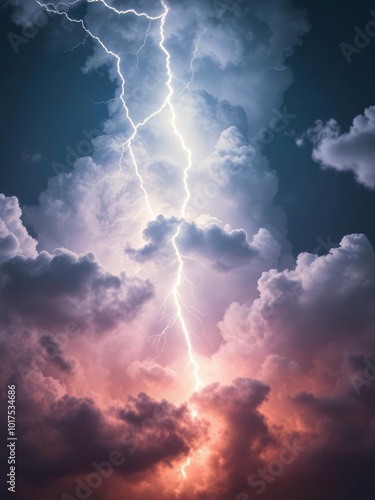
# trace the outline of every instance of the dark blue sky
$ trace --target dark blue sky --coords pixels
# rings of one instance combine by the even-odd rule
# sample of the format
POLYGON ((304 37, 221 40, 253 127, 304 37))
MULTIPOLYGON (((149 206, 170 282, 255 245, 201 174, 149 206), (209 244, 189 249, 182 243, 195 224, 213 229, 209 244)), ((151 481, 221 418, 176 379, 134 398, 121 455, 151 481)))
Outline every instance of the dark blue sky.
MULTIPOLYGON (((71 52, 65 50, 82 40, 82 33, 76 26, 67 38, 61 27, 62 19, 51 19, 26 46, 21 44, 19 54, 15 54, 7 37, 10 32, 20 34, 20 28, 12 23, 9 8, 0 19, 3 36, 0 41, 4 72, 0 98, 1 114, 1 149, 3 153, 0 181, 0 191, 7 195, 16 195, 22 204, 34 204, 53 172, 51 165, 54 161, 64 163, 67 145, 73 148, 83 139, 82 130, 97 128, 101 120, 107 116, 107 106, 93 103, 111 98, 114 90, 105 72, 85 75, 80 70, 91 48, 90 41, 71 52), (41 160, 34 163, 26 156, 41 153, 41 160), (59 37, 51 35, 60 29, 59 37)), ((370 19, 371 2, 333 1, 329 3, 300 0, 297 4, 307 9, 312 29, 289 61, 295 81, 286 94, 285 103, 289 112, 297 115, 290 127, 299 135, 313 125, 315 120, 335 118, 346 131, 354 116, 362 113, 365 107, 374 104, 372 70, 375 53, 375 40, 359 54, 354 54, 352 64, 347 63, 339 47, 341 41, 352 43, 355 26, 363 27, 370 19)), ((372 218, 375 208, 375 194, 358 185, 351 174, 338 174, 331 170, 323 171, 311 160, 311 147, 297 148, 293 138, 279 134, 265 150, 272 168, 277 170, 279 178, 278 200, 287 213, 290 239, 295 253, 314 250, 330 237, 333 243, 338 243, 343 235, 354 232, 364 232, 375 244, 375 231, 372 218)))
POLYGON ((85 139, 81 130, 97 128, 103 118, 107 117, 107 106, 93 103, 109 100, 113 94, 113 89, 105 72, 83 75, 81 69, 92 48, 90 40, 72 52, 67 50, 84 39, 81 30, 74 26, 73 31, 61 17, 50 19, 48 25, 42 28, 28 44, 19 46, 19 53, 15 54, 6 34, 11 32, 21 35, 21 28, 13 24, 7 9, 6 15, 1 17, 1 51, 6 77, 3 81, 0 99, 3 161, 1 172, 1 191, 7 195, 16 195, 22 204, 34 204, 37 200, 39 193, 45 189, 48 178, 54 174, 51 164, 55 161, 64 163, 66 155, 65 147, 70 146, 74 149, 79 142, 85 139), (33 154, 37 152, 42 154, 42 160, 35 164, 29 161, 22 161, 22 152, 33 154), (61 29, 61 24, 70 30, 66 34, 61 29), (63 40, 65 35, 69 35, 68 41, 63 40))
MULTIPOLYGON (((161 500, 250 500, 262 493, 262 500, 361 500, 372 498, 375 455, 375 269, 375 102, 372 65, 375 58, 375 11, 373 17, 374 38, 348 62, 339 45, 354 43, 355 29, 364 28, 371 19, 370 1, 330 0, 101 0, 53 1, 57 14, 15 53, 8 36, 24 36, 8 4, 18 7, 26 16, 44 12, 35 0, 3 0, 0 43, 3 67, 0 97, 2 162, 0 172, 0 371, 4 385, 17 386, 17 499, 38 500, 89 496, 94 500, 143 500, 147 496, 161 500), (106 128, 91 150, 86 131, 98 130, 107 118, 106 128), (73 165, 72 174, 56 176, 56 163, 73 165), (98 44, 85 41, 79 23, 98 44), (114 452, 123 458, 120 465, 108 461, 114 452), (76 150, 80 161, 66 161, 76 150)), ((5 477, 9 470, 4 447, 0 451, 0 476, 5 477)), ((0 415, 6 414, 10 395, 0 392, 0 415)))
MULTIPOLYGON (((310 127, 315 120, 335 118, 346 132, 354 117, 363 113, 364 109, 374 103, 373 67, 375 55, 375 42, 370 43, 360 54, 354 54, 351 64, 347 63, 338 44, 342 42, 353 43, 355 25, 362 29, 370 19, 370 12, 374 3, 367 1, 360 2, 347 1, 316 2, 304 0, 296 3, 307 8, 312 29, 305 38, 304 43, 289 60, 296 83, 288 90, 285 101, 289 112, 297 115, 292 125, 299 134, 310 127)), ((343 235, 355 232, 364 232, 375 244, 375 229, 373 221, 375 210, 375 194, 358 185, 350 173, 337 173, 331 170, 322 171, 311 159, 310 148, 296 148, 293 141, 277 136, 268 151, 271 164, 277 169, 280 180, 279 199, 288 214, 289 236, 296 252, 314 250, 319 244, 317 237, 326 240, 329 235, 334 243, 338 243, 343 235)))

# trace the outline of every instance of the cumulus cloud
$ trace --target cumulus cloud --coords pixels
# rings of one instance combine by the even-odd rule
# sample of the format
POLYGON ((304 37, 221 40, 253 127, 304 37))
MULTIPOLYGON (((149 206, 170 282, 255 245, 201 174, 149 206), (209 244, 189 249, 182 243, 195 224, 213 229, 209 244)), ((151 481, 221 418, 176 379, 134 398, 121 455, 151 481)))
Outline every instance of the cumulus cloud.
POLYGON ((272 270, 264 272, 258 283, 260 296, 251 306, 234 304, 229 309, 221 325, 222 333, 225 339, 229 340, 245 338, 272 348, 279 355, 298 362, 306 369, 311 365, 311 357, 333 342, 350 345, 355 335, 357 349, 365 347, 370 331, 375 319, 372 306, 375 298, 375 255, 369 240, 363 235, 355 234, 344 237, 339 247, 331 250, 329 254, 322 256, 305 253, 299 255, 295 269, 280 271, 272 270), (310 359, 309 366, 305 363, 310 359))
POLYGON ((192 195, 188 205, 192 217, 204 213, 208 213, 231 226, 244 228, 249 237, 253 236, 262 228, 268 230, 275 240, 279 243, 286 254, 290 252, 290 245, 286 238, 286 218, 282 209, 273 202, 278 188, 278 181, 276 172, 270 169, 267 160, 252 146, 248 142, 240 131, 234 126, 222 132, 213 152, 201 163, 199 171, 191 173, 191 187, 192 195))
POLYGON ((375 166, 374 162, 375 146, 375 106, 370 106, 364 110, 364 113, 355 117, 351 126, 348 132, 342 133, 339 125, 336 120, 332 119, 325 123, 318 121, 315 126, 306 133, 308 137, 314 145, 313 154, 314 160, 318 162, 324 167, 333 169, 337 171, 347 171, 353 173, 358 183, 363 185, 370 189, 375 189, 375 166))
POLYGON ((181 98, 177 104, 178 113, 185 117, 182 126, 185 134, 190 140, 195 157, 203 159, 211 153, 220 137, 221 133, 232 126, 238 128, 242 135, 246 137, 249 131, 248 118, 244 108, 239 105, 233 105, 227 100, 221 100, 204 90, 202 89, 182 94, 181 98))
POLYGON ((40 196, 38 205, 24 208, 25 219, 36 231, 40 249, 52 252, 57 248, 63 247, 78 253, 94 252, 103 267, 115 271, 118 267, 113 258, 113 250, 119 242, 126 240, 129 233, 134 233, 142 218, 140 207, 142 202, 139 185, 132 172, 120 174, 118 168, 118 151, 112 151, 107 137, 98 138, 98 149, 102 148, 110 153, 96 162, 90 156, 76 160, 74 173, 62 173, 50 179, 47 189, 40 196), (134 213, 134 217, 129 217, 129 213, 134 213))
MULTIPOLYGON (((260 297, 251 304, 232 304, 219 325, 225 342, 211 360, 210 370, 226 365, 228 378, 239 375, 255 377, 272 387, 263 410, 279 428, 273 428, 275 443, 262 456, 269 456, 260 469, 266 469, 275 459, 280 461, 279 454, 285 442, 292 443, 290 422, 301 421, 302 451, 289 469, 285 467, 282 475, 265 482, 264 497, 268 499, 283 497, 296 498, 303 494, 310 499, 319 494, 328 499, 333 491, 344 498, 346 489, 364 492, 370 487, 365 470, 372 459, 370 448, 375 436, 371 422, 375 394, 372 380, 375 376, 373 329, 375 324, 374 308, 375 298, 375 254, 366 236, 354 234, 344 237, 339 246, 323 256, 304 253, 298 257, 295 269, 280 271, 272 270, 264 273, 258 283, 260 297), (346 470, 354 470, 347 480, 338 481, 325 475, 328 461, 343 478, 346 470), (326 488, 315 485, 316 477, 325 477, 326 488)), ((256 490, 245 479, 258 471, 259 464, 249 465, 247 475, 242 473, 243 480, 236 483, 238 499, 249 500, 256 490)))
POLYGON ((135 317, 144 303, 153 296, 151 283, 135 279, 128 279, 125 275, 114 276, 104 272, 95 260, 93 255, 78 256, 70 252, 60 250, 51 255, 44 251, 34 259, 15 257, 3 263, 0 268, 1 283, 0 291, 3 320, 9 323, 19 316, 42 326, 66 324, 69 320, 82 320, 101 331, 112 327, 121 321, 129 321, 135 317))
MULTIPOLYGON (((305 13, 286 0, 239 2, 170 1, 171 12, 165 26, 167 47, 171 49, 178 123, 194 153, 188 181, 191 193, 185 220, 179 210, 185 195, 182 175, 188 159, 170 132, 170 114, 166 113, 144 128, 134 142, 134 152, 155 216, 150 218, 131 156, 121 149, 129 133, 117 94, 109 106, 109 117, 103 135, 94 139, 92 157, 70 156, 71 168, 51 179, 37 206, 25 208, 26 219, 36 232, 39 245, 24 229, 17 199, 0 196, 0 310, 1 314, 0 373, 5 382, 17 384, 17 427, 22 436, 18 450, 18 486, 21 497, 42 500, 61 497, 64 491, 74 496, 77 482, 95 471, 92 464, 106 461, 115 449, 125 461, 91 496, 96 500, 115 500, 123 496, 133 500, 148 498, 191 500, 249 500, 256 493, 250 478, 278 465, 285 449, 292 458, 282 472, 264 480, 263 499, 296 498, 365 498, 369 485, 375 438, 373 420, 375 385, 365 376, 374 362, 375 253, 365 235, 348 235, 325 256, 301 253, 295 261, 289 255, 285 216, 274 200, 278 187, 277 176, 264 157, 246 138, 268 124, 273 107, 279 106, 290 83, 290 71, 270 72, 268 68, 283 66, 308 29, 305 13), (204 388, 193 395, 185 342, 175 311, 167 301, 178 262, 169 242, 180 224, 178 243, 183 254, 185 278, 193 276, 196 289, 185 284, 179 290, 204 388), (60 332, 70 326, 88 334, 69 342, 60 332), (191 58, 199 37, 190 94, 184 86, 191 76, 191 58), (140 315, 144 307, 155 295, 150 280, 158 284, 150 315, 140 315), (149 339, 166 343, 156 354, 152 342, 144 342, 149 332, 157 332, 149 339), (181 468, 190 457, 186 481, 181 481, 181 468), (109 330, 113 335, 91 335, 109 330), (295 446, 304 451, 295 455, 295 446)), ((158 50, 159 22, 151 23, 144 49, 140 50, 149 21, 115 16, 99 2, 90 2, 84 14, 88 24, 113 50, 127 52, 126 98, 135 121, 159 106, 166 94, 165 55, 158 50)), ((369 107, 346 134, 341 133, 336 122, 320 123, 309 132, 316 160, 331 168, 353 170, 360 181, 372 188, 370 162, 373 110, 369 107)), ((87 73, 105 64, 112 80, 118 82, 113 62, 97 48, 82 70, 87 73)), ((138 2, 138 6, 160 14, 160 3, 138 2)))
POLYGON ((37 326, 52 326, 59 327, 70 321, 82 320, 91 325, 96 330, 105 330, 122 321, 131 321, 138 313, 142 307, 153 295, 153 288, 150 282, 128 277, 124 274, 116 276, 104 271, 97 262, 93 254, 79 255, 64 249, 55 250, 52 254, 44 251, 37 253, 35 240, 29 236, 20 219, 21 213, 16 197, 8 198, 1 194, 0 199, 1 218, 0 223, 1 236, 0 271, 0 288, 2 323, 8 326, 18 318, 37 326))
MULTIPOLYGON (((96 471, 92 462, 100 463, 107 462, 114 451, 120 459, 118 466, 114 468, 116 477, 131 478, 131 482, 141 483, 144 479, 142 472, 157 473, 157 467, 163 466, 167 468, 172 464, 186 457, 191 446, 203 439, 204 427, 199 421, 194 422, 186 405, 176 406, 166 400, 160 401, 155 400, 143 393, 129 399, 123 406, 111 411, 101 409, 91 398, 79 398, 66 395, 51 400, 49 406, 43 401, 37 399, 34 394, 28 394, 20 388, 24 411, 19 417, 18 424, 23 433, 24 438, 18 449, 19 455, 18 470, 20 491, 38 492, 47 496, 56 483, 60 485, 59 498, 64 492, 73 494, 77 485, 76 477, 81 477, 83 481, 87 475, 96 471), (27 458, 32 451, 34 460, 27 458)), ((99 494, 103 493, 109 485, 105 485, 99 494)))
MULTIPOLYGON (((49 384, 47 393, 36 390, 41 381, 37 374, 31 373, 19 384, 19 380, 13 377, 19 388, 18 398, 23 402, 17 425, 24 437, 19 446, 18 483, 20 494, 27 490, 32 499, 37 492, 43 500, 54 491, 73 495, 78 483, 77 478, 84 482, 89 474, 98 471, 93 465, 107 463, 112 452, 116 451, 121 460, 108 482, 103 481, 99 491, 94 491, 94 498, 116 498, 119 490, 127 493, 130 498, 141 498, 140 491, 157 490, 160 498, 169 498, 171 485, 166 479, 190 454, 196 452, 209 441, 212 446, 210 462, 213 466, 219 459, 226 475, 211 484, 211 491, 220 499, 233 490, 228 481, 234 484, 250 464, 257 465, 263 463, 258 454, 275 441, 259 408, 266 399, 270 388, 256 380, 238 379, 228 386, 212 385, 194 397, 192 402, 199 409, 200 417, 193 416, 187 404, 176 405, 167 400, 156 400, 144 393, 127 398, 125 403, 115 402, 111 407, 102 408, 92 398, 71 396, 63 393, 63 387, 56 382, 49 384), (218 436, 213 417, 222 419, 223 428, 218 436), (33 461, 27 459, 33 451, 33 461), (238 446, 242 451, 242 455, 238 454, 238 446)), ((193 492, 184 486, 179 496, 185 499, 197 494, 200 487, 197 483, 193 492)), ((211 469, 203 471, 203 477, 214 479, 211 469)))
MULTIPOLYGON (((155 166, 162 164, 151 160, 140 145, 136 145, 136 154, 141 169, 150 161, 145 179, 150 194, 150 201, 155 211, 156 219, 151 221, 145 210, 145 199, 127 154, 122 172, 118 174, 118 156, 114 151, 106 158, 84 158, 77 160, 73 173, 62 173, 49 181, 48 189, 39 197, 39 205, 25 208, 26 220, 36 231, 40 248, 52 252, 57 247, 65 247, 79 254, 93 251, 102 267, 112 272, 134 266, 134 259, 139 263, 150 263, 149 267, 139 266, 138 271, 146 279, 157 280, 161 287, 173 276, 175 259, 171 254, 171 244, 165 248, 177 225, 179 214, 169 213, 165 206, 157 204, 154 187, 169 200, 169 191, 173 191, 179 206, 184 193, 182 183, 182 169, 172 163, 168 169, 174 175, 168 178, 168 185, 163 187, 162 177, 155 179, 155 166), (151 261, 157 257, 168 257, 168 266, 165 270, 166 279, 160 282, 151 261), (146 226, 143 235, 139 231, 146 226)), ((180 241, 183 253, 203 260, 222 270, 234 270, 251 264, 257 272, 256 281, 268 265, 278 267, 278 260, 290 253, 290 246, 286 239, 285 217, 281 209, 272 203, 277 190, 277 178, 275 172, 270 170, 265 159, 249 144, 237 128, 231 127, 222 134, 213 153, 204 161, 194 166, 189 179, 191 195, 187 219, 182 223, 180 241), (210 188, 213 183, 215 190, 213 198, 210 188)), ((99 151, 108 148, 108 138, 98 138, 95 142, 99 151)), ((223 286, 218 284, 218 291, 223 286)))
MULTIPOLYGON (((279 392, 278 402, 272 403, 279 407, 283 393, 286 401, 294 390, 328 393, 334 393, 345 388, 346 393, 355 391, 350 377, 366 367, 361 355, 372 357, 375 349, 372 337, 375 320, 374 312, 375 292, 375 254, 366 236, 354 234, 344 237, 339 247, 331 250, 329 254, 322 256, 304 253, 298 257, 295 268, 282 271, 272 270, 264 272, 258 283, 259 297, 249 304, 231 303, 219 325, 224 343, 211 360, 211 370, 224 364, 228 369, 228 378, 238 375, 257 377, 271 384, 273 392, 279 392), (357 359, 356 365, 349 364, 348 359, 357 359)), ((278 414, 284 415, 289 405, 283 405, 278 414)))
POLYGON ((269 395, 270 387, 258 381, 246 378, 237 378, 228 387, 215 384, 207 387, 200 393, 192 398, 207 417, 221 421, 221 434, 215 439, 212 447, 213 451, 210 457, 210 463, 213 468, 220 462, 223 474, 211 484, 215 498, 222 499, 234 496, 238 493, 238 483, 246 479, 248 471, 252 468, 263 464, 259 454, 275 441, 265 418, 260 412, 260 408, 269 395))
POLYGON ((24 257, 35 257, 37 253, 36 248, 37 243, 28 233, 21 220, 21 210, 18 201, 16 197, 7 197, 0 193, 0 262, 8 259, 17 255, 20 255, 24 257))
MULTIPOLYGON (((306 12, 294 6, 290 0, 274 1, 265 8, 261 1, 253 1, 250 6, 245 2, 184 2, 172 0, 169 4, 170 12, 165 26, 166 44, 172 55, 173 71, 176 76, 175 84, 177 96, 192 76, 190 63, 199 40, 199 46, 194 63, 194 76, 191 89, 198 92, 204 89, 216 99, 227 101, 243 107, 250 118, 249 129, 253 135, 267 125, 272 115, 272 109, 281 105, 284 93, 292 83, 290 73, 281 71, 274 75, 267 70, 275 67, 282 68, 309 29, 306 12)), ((131 16, 117 16, 100 2, 91 2, 79 11, 89 28, 104 41, 111 50, 118 52, 127 51, 126 67, 127 80, 126 95, 129 107, 135 120, 140 122, 151 110, 156 110, 166 93, 165 85, 166 75, 164 54, 158 50, 160 30, 158 21, 151 23, 146 45, 142 43, 148 26, 148 19, 131 16)), ((18 0, 10 0, 9 4, 14 6, 14 21, 26 27, 41 9, 36 2, 22 2, 18 0)), ((84 71, 94 70, 103 65, 108 69, 112 79, 119 82, 115 69, 115 60, 107 56, 97 45, 92 55, 86 62, 84 71)), ((137 8, 155 16, 162 12, 162 6, 158 2, 151 4, 137 1, 137 8)), ((65 29, 65 38, 76 41, 77 31, 70 33, 65 29)), ((66 26, 63 16, 59 16, 66 26)))
POLYGON ((193 222, 179 221, 175 218, 167 219, 159 215, 156 220, 149 223, 143 233, 144 239, 150 241, 144 247, 138 250, 129 248, 125 251, 136 260, 143 262, 150 259, 154 259, 162 253, 167 253, 166 247, 177 230, 178 225, 181 224, 178 240, 178 245, 184 255, 202 258, 212 263, 217 270, 225 272, 248 264, 255 258, 277 259, 280 247, 267 230, 262 229, 255 235, 252 242, 248 241, 245 230, 232 230, 220 226, 217 221, 203 220, 199 225, 193 222))
MULTIPOLYGON (((249 119, 249 129, 252 134, 258 133, 261 128, 267 126, 272 114, 272 108, 280 106, 283 94, 292 82, 289 74, 280 72, 276 78, 268 72, 262 74, 260 86, 248 84, 266 70, 273 67, 283 67, 287 58, 291 55, 309 29, 306 12, 297 8, 288 0, 280 2, 274 1, 266 6, 260 1, 250 2, 214 2, 203 4, 197 1, 193 2, 172 2, 171 22, 166 28, 171 47, 178 47, 180 61, 190 61, 198 36, 203 33, 197 57, 203 61, 202 65, 196 63, 196 72, 192 90, 203 88, 215 97, 243 107, 249 119)), ((185 67, 174 68, 181 79, 189 68, 185 63, 185 67)))
POLYGON ((178 375, 173 369, 163 366, 155 362, 147 362, 133 361, 128 367, 128 373, 132 378, 136 378, 141 380, 148 386, 158 385, 160 384, 165 387, 171 385, 176 379, 178 375))
POLYGON ((143 262, 156 257, 165 247, 167 243, 173 236, 177 229, 179 222, 177 218, 166 219, 163 215, 159 215, 156 220, 148 223, 146 228, 143 232, 143 239, 149 242, 142 248, 137 250, 132 248, 127 248, 126 252, 136 260, 143 262))
MULTIPOLYGON (((117 450, 125 460, 109 480, 93 493, 93 498, 115 499, 120 490, 135 500, 140 500, 145 492, 158 491, 159 498, 170 498, 170 480, 191 455, 188 477, 201 479, 181 485, 178 495, 183 500, 194 498, 250 499, 256 489, 249 478, 256 477, 267 485, 263 498, 300 497, 307 488, 306 498, 311 499, 319 493, 323 499, 347 490, 365 492, 368 487, 366 468, 372 459, 371 445, 375 440, 372 418, 375 389, 365 376, 368 359, 375 361, 373 341, 375 288, 375 253, 365 235, 348 235, 326 255, 300 254, 292 268, 265 270, 258 281, 259 297, 252 302, 231 304, 219 325, 223 343, 201 369, 211 383, 184 405, 161 400, 143 393, 120 400, 90 389, 87 367, 78 357, 85 351, 76 347, 66 350, 52 331, 70 320, 84 320, 101 331, 132 319, 131 311, 139 311, 152 292, 149 284, 104 271, 92 255, 79 255, 66 250, 36 252, 35 243, 23 229, 16 200, 4 199, 4 227, 29 249, 26 253, 16 249, 5 255, 0 266, 2 317, 14 320, 21 317, 30 332, 9 336, 8 342, 1 344, 2 378, 17 382, 20 405, 18 424, 24 438, 18 455, 24 457, 34 456, 34 460, 19 459, 19 489, 31 498, 47 499, 65 492, 73 495, 79 478, 83 480, 94 471, 92 464, 107 461, 112 451, 117 450), (271 475, 271 483, 260 477, 286 453, 295 458, 279 477, 271 475), (41 369, 18 370, 20 364, 27 366, 37 346, 52 362, 41 369), (342 488, 325 472, 333 468, 340 476, 348 478, 342 488), (327 488, 318 488, 316 477, 323 477, 327 488), (9 362, 9 351, 17 346, 18 350, 9 362), (221 384, 215 381, 225 366, 221 384), (32 330, 40 324, 41 334, 32 330), (299 422, 299 432, 295 433, 295 422, 299 422), (353 469, 356 475, 345 474, 353 469)), ((143 235, 146 245, 139 250, 142 262, 155 260, 181 222, 181 246, 186 254, 235 269, 246 261, 258 261, 260 254, 274 260, 277 246, 268 231, 262 230, 249 242, 245 231, 232 229, 205 215, 195 222, 159 217, 147 225, 143 235)), ((122 374, 131 385, 133 380, 157 392, 161 387, 175 389, 179 371, 161 361, 134 359, 122 374)))
MULTIPOLYGON (((182 233, 182 247, 188 254, 189 251, 207 258, 213 261, 216 268, 222 271, 228 271, 232 268, 247 264, 252 259, 256 257, 262 257, 256 246, 256 242, 252 243, 248 242, 246 233, 242 230, 226 231, 216 224, 212 224, 205 230, 198 228, 195 224, 191 224, 186 229, 186 234, 182 233)), ((271 240, 271 245, 276 244, 276 255, 279 247, 267 231, 263 230, 254 238, 260 243, 261 240, 271 240)))

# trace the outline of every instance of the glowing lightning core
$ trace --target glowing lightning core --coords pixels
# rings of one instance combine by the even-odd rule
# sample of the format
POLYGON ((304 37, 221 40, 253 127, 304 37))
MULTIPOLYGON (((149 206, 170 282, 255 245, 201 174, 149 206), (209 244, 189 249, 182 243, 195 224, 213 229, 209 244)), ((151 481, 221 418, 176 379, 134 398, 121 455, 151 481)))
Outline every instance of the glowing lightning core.
MULTIPOLYGON (((176 255, 178 266, 176 281, 170 294, 173 298, 175 304, 177 317, 184 335, 188 350, 189 364, 193 365, 193 372, 195 380, 195 391, 201 390, 203 384, 199 377, 199 364, 195 358, 189 331, 183 313, 183 305, 180 290, 184 280, 184 271, 183 258, 180 252, 177 241, 181 230, 181 222, 186 216, 187 205, 191 197, 188 182, 189 171, 192 167, 192 152, 188 147, 182 134, 178 129, 176 114, 172 100, 174 93, 172 82, 174 77, 171 68, 171 56, 165 45, 165 34, 164 29, 169 10, 164 0, 160 0, 164 12, 158 16, 151 16, 144 12, 139 12, 133 9, 120 10, 110 5, 104 0, 87 0, 88 3, 100 3, 110 10, 118 15, 134 15, 138 17, 144 17, 149 20, 149 24, 142 47, 138 50, 137 55, 145 45, 151 22, 160 20, 160 40, 159 47, 165 56, 167 77, 166 86, 168 90, 168 94, 160 108, 145 118, 142 122, 135 124, 130 114, 125 98, 125 89, 126 81, 121 69, 121 56, 109 49, 101 39, 90 31, 83 20, 71 18, 68 13, 69 8, 77 4, 81 0, 74 0, 69 3, 44 4, 39 0, 35 1, 49 12, 62 15, 71 22, 80 24, 86 34, 99 43, 106 53, 115 59, 117 72, 121 85, 120 99, 127 119, 131 125, 132 131, 130 136, 122 146, 119 164, 120 172, 126 149, 128 150, 143 193, 148 211, 153 219, 155 217, 143 178, 139 170, 138 165, 132 146, 133 142, 141 128, 161 113, 164 109, 168 108, 171 115, 171 127, 188 159, 183 172, 183 182, 185 194, 180 211, 180 222, 171 240, 172 245, 176 255), (61 5, 65 10, 59 10, 61 5)), ((190 458, 182 469, 182 476, 186 478, 185 467, 190 464, 190 458)), ((197 46, 194 55, 195 59, 197 51, 197 46)))
MULTIPOLYGON (((188 183, 189 172, 192 167, 192 152, 187 146, 183 136, 178 129, 176 122, 176 115, 172 100, 174 94, 174 90, 172 84, 173 76, 170 63, 171 57, 165 46, 165 41, 164 26, 168 12, 168 8, 163 0, 160 0, 165 11, 165 16, 162 18, 160 32, 161 33, 160 46, 161 50, 165 53, 166 59, 166 66, 168 78, 166 84, 169 90, 166 102, 170 110, 172 118, 172 127, 180 142, 182 148, 187 156, 187 164, 183 173, 183 180, 185 195, 180 212, 181 219, 185 219, 187 206, 191 196, 188 183)), ((181 230, 180 223, 171 241, 178 261, 178 267, 177 278, 172 292, 176 308, 177 314, 186 342, 188 349, 189 360, 193 367, 195 380, 196 383, 195 388, 196 392, 201 389, 203 385, 199 377, 199 366, 194 356, 190 335, 183 315, 180 292, 180 288, 182 284, 183 276, 183 259, 178 247, 177 240, 181 230)))
POLYGON ((182 467, 181 470, 181 475, 184 480, 186 480, 187 477, 185 469, 190 465, 191 461, 190 456, 182 467))

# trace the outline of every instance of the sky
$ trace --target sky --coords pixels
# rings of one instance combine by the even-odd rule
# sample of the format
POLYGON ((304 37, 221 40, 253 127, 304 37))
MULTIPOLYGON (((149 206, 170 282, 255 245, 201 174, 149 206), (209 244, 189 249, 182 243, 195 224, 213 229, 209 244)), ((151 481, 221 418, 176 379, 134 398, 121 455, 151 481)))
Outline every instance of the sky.
POLYGON ((0 95, 2 165, 0 171, 0 314, 1 434, 7 436, 7 387, 16 386, 16 467, 15 494, 7 481, 9 449, 3 445, 0 452, 2 487, 9 498, 33 499, 145 500, 149 498, 187 500, 315 499, 362 500, 370 496, 375 458, 375 266, 373 213, 375 208, 375 110, 371 67, 375 52, 375 11, 371 2, 291 0, 77 0, 44 4, 35 0, 5 0, 1 6, 1 52, 4 70, 0 95))

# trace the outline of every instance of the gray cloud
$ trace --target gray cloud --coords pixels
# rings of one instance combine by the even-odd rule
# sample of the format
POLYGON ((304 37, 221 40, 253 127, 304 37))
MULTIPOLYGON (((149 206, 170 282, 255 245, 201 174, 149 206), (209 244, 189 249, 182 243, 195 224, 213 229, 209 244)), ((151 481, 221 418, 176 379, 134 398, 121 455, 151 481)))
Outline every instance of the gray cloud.
POLYGON ((314 145, 313 154, 314 160, 320 163, 323 167, 330 168, 339 171, 348 171, 353 173, 358 183, 363 185, 370 189, 375 190, 375 107, 372 106, 365 109, 363 115, 359 115, 355 117, 351 126, 347 133, 342 133, 339 125, 336 120, 332 119, 325 123, 318 121, 315 126, 306 133, 308 137, 314 145))
POLYGON ((153 295, 151 283, 136 279, 129 279, 125 275, 115 276, 103 271, 96 261, 93 255, 78 256, 70 252, 60 250, 51 255, 44 251, 34 259, 18 256, 0 264, 0 292, 3 320, 10 322, 20 316, 42 326, 60 326, 68 321, 81 319, 99 330, 111 328, 121 321, 131 321, 137 314, 141 308, 153 295))
POLYGON ((21 255, 25 257, 36 257, 36 247, 37 243, 33 238, 29 236, 21 220, 21 210, 18 201, 16 197, 7 197, 0 193, 0 262, 8 259, 16 255, 21 255))
POLYGON ((313 365, 315 357, 330 346, 336 346, 337 351, 364 352, 372 345, 370 340, 375 323, 375 254, 370 243, 364 235, 355 234, 344 237, 339 247, 331 250, 329 254, 322 256, 304 253, 299 255, 295 269, 282 271, 272 270, 264 272, 258 283, 260 297, 253 302, 251 306, 234 304, 229 308, 220 326, 224 339, 230 342, 239 342, 239 348, 244 351, 243 338, 248 345, 247 355, 260 359, 274 353, 289 360, 296 361, 303 371, 309 372, 313 365), (258 350, 253 346, 258 343, 258 350))
MULTIPOLYGON (((243 106, 249 119, 250 132, 256 133, 267 124, 272 114, 272 108, 280 106, 283 94, 292 83, 289 73, 275 75, 264 73, 258 86, 249 84, 265 70, 275 67, 284 67, 286 59, 293 53, 295 48, 309 29, 306 11, 297 8, 288 0, 277 1, 273 0, 265 5, 263 1, 239 2, 232 8, 226 9, 223 3, 208 2, 204 4, 196 0, 192 2, 182 2, 178 0, 172 2, 171 22, 166 27, 171 47, 180 47, 178 60, 189 61, 198 35, 206 29, 206 33, 202 37, 198 57, 203 60, 204 65, 198 66, 193 90, 204 88, 215 97, 243 106)), ((184 68, 176 68, 177 74, 181 77, 188 68, 186 64, 184 68)))
POLYGON ((282 209, 273 202, 278 188, 278 179, 275 171, 270 169, 267 159, 263 156, 250 144, 239 130, 233 126, 222 132, 213 152, 202 163, 198 172, 193 172, 191 176, 191 184, 192 196, 189 204, 192 214, 208 213, 217 218, 228 223, 233 227, 243 227, 249 236, 256 234, 260 228, 266 228, 282 247, 285 252, 290 252, 290 246, 286 238, 286 217, 282 209))
POLYGON ((48 406, 34 394, 28 394, 20 388, 19 396, 23 401, 23 410, 19 417, 18 423, 24 437, 19 448, 19 480, 21 489, 38 487, 42 490, 52 486, 52 480, 60 479, 60 497, 63 483, 65 491, 74 490, 76 484, 73 478, 96 470, 91 465, 93 461, 101 462, 107 460, 112 450, 118 450, 123 460, 115 473, 126 478, 130 477, 136 482, 142 481, 141 472, 154 470, 156 466, 163 464, 167 466, 188 454, 191 446, 202 436, 204 428, 200 422, 194 422, 186 405, 177 406, 167 401, 158 401, 142 393, 135 397, 129 397, 123 407, 116 412, 100 409, 91 398, 79 398, 66 395, 56 399, 48 406), (33 452, 33 460, 28 459, 33 452))
POLYGON ((262 258, 269 259, 271 253, 275 258, 279 253, 280 247, 267 230, 261 229, 250 243, 244 230, 231 230, 223 228, 215 222, 207 222, 200 226, 193 222, 179 221, 175 218, 167 219, 159 215, 156 220, 149 223, 143 233, 144 240, 149 241, 144 247, 137 250, 130 247, 126 249, 126 253, 136 260, 142 262, 159 257, 164 253, 168 258, 167 246, 176 231, 179 223, 181 228, 178 238, 178 244, 183 255, 202 258, 212 263, 217 270, 226 272, 249 263, 256 258, 262 258))

